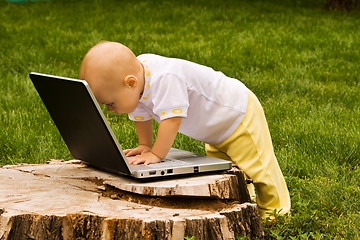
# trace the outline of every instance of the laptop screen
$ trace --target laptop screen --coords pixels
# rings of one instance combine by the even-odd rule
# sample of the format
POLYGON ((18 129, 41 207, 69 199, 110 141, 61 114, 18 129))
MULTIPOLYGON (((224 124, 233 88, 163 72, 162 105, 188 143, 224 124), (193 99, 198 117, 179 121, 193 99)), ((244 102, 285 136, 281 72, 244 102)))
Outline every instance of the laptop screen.
POLYGON ((52 118, 70 151, 74 158, 82 160, 95 167, 111 172, 129 175, 131 172, 129 165, 122 152, 120 147, 99 106, 89 87, 85 81, 71 79, 35 73, 31 73, 30 77, 34 85, 52 118))

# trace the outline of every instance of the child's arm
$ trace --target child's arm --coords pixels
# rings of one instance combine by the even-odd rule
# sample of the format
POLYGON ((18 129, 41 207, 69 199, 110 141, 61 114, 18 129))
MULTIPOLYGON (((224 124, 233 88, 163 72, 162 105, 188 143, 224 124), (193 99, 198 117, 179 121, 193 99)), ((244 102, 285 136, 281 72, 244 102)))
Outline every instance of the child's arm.
MULTIPOLYGON (((152 146, 151 151, 145 151, 139 152, 138 150, 138 155, 128 160, 131 164, 135 164, 143 163, 146 165, 152 163, 159 163, 166 156, 170 149, 174 141, 180 126, 181 122, 181 117, 172 117, 174 118, 169 118, 161 121, 159 127, 157 137, 153 147, 152 146)), ((148 133, 144 135, 139 135, 139 139, 140 147, 143 140, 140 140, 140 138, 147 136, 146 138, 148 139, 148 133)), ((140 130, 141 134, 146 131, 140 130)), ((151 135, 152 138, 152 132, 151 135)))
POLYGON ((147 152, 151 151, 153 140, 153 133, 152 120, 148 120, 150 121, 135 122, 134 121, 139 140, 139 146, 133 149, 128 149, 124 150, 124 152, 127 157, 142 154, 143 152, 147 152))

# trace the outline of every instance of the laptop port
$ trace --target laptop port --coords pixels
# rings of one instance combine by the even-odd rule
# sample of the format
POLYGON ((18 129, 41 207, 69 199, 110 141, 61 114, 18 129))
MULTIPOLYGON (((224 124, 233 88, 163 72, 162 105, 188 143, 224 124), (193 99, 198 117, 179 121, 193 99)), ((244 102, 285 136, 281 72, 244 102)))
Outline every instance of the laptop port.
POLYGON ((197 166, 195 167, 194 168, 194 173, 198 173, 199 171, 199 167, 197 166))
POLYGON ((167 174, 173 174, 173 169, 168 169, 167 172, 167 174))
POLYGON ((152 170, 154 171, 149 171, 149 175, 156 175, 156 170, 152 170))

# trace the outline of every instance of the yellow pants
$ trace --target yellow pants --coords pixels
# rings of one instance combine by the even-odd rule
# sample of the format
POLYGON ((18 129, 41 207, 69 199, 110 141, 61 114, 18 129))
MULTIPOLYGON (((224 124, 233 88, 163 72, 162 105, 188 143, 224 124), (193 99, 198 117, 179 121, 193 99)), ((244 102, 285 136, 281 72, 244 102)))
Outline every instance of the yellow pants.
POLYGON ((248 93, 248 105, 246 114, 242 122, 234 133, 226 140, 222 143, 215 145, 206 144, 206 151, 207 155, 223 159, 232 160, 240 169, 244 171, 247 176, 253 180, 257 195, 256 201, 261 218, 267 217, 269 212, 273 212, 275 208, 282 214, 290 212, 290 196, 283 176, 274 153, 271 138, 263 110, 256 96, 249 90, 248 93))

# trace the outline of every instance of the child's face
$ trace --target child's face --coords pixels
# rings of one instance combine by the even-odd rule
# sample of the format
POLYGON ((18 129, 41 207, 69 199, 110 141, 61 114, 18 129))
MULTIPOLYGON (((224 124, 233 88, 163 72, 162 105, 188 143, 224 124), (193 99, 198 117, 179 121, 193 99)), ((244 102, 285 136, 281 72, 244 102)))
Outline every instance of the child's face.
POLYGON ((133 82, 128 85, 124 79, 114 79, 103 81, 98 81, 97 85, 93 86, 93 90, 96 97, 100 105, 101 104, 105 104, 109 112, 114 112, 115 114, 130 113, 134 111, 138 104, 140 96, 138 89, 136 88, 137 80, 134 76, 134 79, 129 79, 133 82), (134 83, 136 85, 130 85, 134 83))

